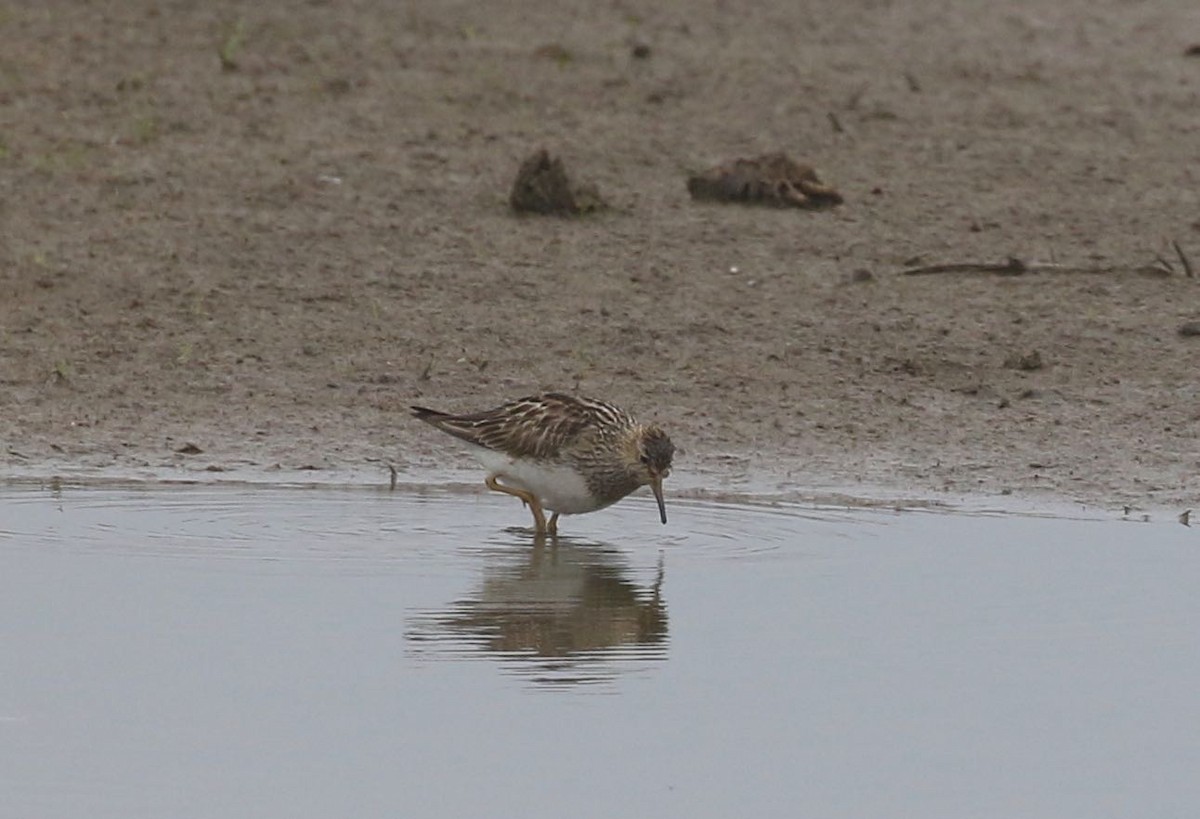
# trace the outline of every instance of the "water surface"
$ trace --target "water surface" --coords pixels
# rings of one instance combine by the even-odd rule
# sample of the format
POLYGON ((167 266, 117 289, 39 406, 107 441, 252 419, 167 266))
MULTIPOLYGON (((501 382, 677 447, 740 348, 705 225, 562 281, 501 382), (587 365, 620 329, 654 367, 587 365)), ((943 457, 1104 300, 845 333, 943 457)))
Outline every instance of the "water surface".
POLYGON ((0 489, 0 816, 27 817, 686 817, 1191 817, 1200 809, 1200 545, 1193 530, 1171 523, 673 502, 669 527, 660 526, 652 501, 634 498, 602 513, 564 520, 567 539, 539 543, 522 529, 526 513, 512 499, 459 493, 245 487, 0 489))

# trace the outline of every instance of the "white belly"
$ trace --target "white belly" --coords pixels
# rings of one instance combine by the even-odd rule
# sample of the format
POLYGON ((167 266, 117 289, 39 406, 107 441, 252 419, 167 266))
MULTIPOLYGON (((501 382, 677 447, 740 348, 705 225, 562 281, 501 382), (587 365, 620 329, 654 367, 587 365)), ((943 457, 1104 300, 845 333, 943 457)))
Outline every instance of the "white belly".
POLYGON ((472 451, 488 471, 507 486, 527 490, 537 497, 545 509, 562 514, 578 514, 594 511, 601 506, 588 490, 586 483, 576 471, 566 466, 534 462, 524 459, 515 459, 494 451, 472 446, 472 451))

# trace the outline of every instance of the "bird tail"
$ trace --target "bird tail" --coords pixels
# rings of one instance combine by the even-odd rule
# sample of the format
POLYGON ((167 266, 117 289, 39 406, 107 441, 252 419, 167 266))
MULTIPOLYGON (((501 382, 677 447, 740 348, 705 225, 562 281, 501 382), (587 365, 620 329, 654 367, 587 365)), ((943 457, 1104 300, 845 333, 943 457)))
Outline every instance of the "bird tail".
POLYGON ((413 416, 444 432, 473 444, 486 446, 480 439, 480 432, 477 426, 476 419, 472 416, 461 416, 416 406, 410 406, 413 416))
POLYGON ((436 424, 439 419, 443 418, 448 414, 439 411, 417 406, 411 406, 410 409, 414 417, 432 424, 436 424))

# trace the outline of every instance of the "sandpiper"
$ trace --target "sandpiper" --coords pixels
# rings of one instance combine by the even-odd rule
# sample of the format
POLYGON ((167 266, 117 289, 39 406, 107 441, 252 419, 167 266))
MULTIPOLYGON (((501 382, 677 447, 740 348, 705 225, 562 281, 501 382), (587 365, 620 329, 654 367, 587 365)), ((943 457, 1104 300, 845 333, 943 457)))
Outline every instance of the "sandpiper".
POLYGON ((516 496, 532 509, 537 534, 556 534, 559 515, 591 512, 611 505, 642 486, 649 485, 655 495, 663 525, 667 522, 661 481, 668 476, 675 448, 668 436, 657 426, 640 423, 624 410, 605 402, 557 393, 546 393, 510 401, 497 408, 475 413, 455 415, 413 406, 414 416, 466 442, 488 471, 485 483, 492 490, 516 496), (543 509, 553 512, 547 523, 543 509))

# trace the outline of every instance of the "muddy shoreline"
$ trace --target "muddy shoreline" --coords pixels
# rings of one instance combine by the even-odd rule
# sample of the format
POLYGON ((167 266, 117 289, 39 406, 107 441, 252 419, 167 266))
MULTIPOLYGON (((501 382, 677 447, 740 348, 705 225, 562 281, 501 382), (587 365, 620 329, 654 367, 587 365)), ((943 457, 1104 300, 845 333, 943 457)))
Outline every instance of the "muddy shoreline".
POLYGON ((0 20, 11 46, 0 59, 0 442, 4 478, 54 474, 129 477, 348 476, 353 481, 463 473, 471 464, 451 443, 406 415, 412 402, 449 410, 473 410, 544 389, 576 391, 614 401, 666 427, 682 450, 676 470, 681 489, 754 487, 798 497, 819 497, 823 487, 886 489, 910 498, 1007 497, 1119 507, 1190 508, 1200 493, 1200 339, 1178 331, 1200 317, 1200 279, 1187 277, 1173 247, 1200 261, 1200 196, 1193 147, 1200 123, 1200 59, 1183 56, 1200 27, 1191 5, 1026 1, 991 10, 967 2, 930 4, 765 3, 744 14, 701 3, 631 10, 580 2, 472 8, 366 1, 344 10, 332 4, 180 7, 136 1, 105 9, 73 2, 8 9, 0 20), (686 176, 731 158, 782 150, 814 167, 847 201, 819 212, 692 202, 686 176), (543 145, 599 190, 613 208, 577 219, 514 217, 506 199, 520 161, 543 145), (1072 267, 1072 273, 902 275, 913 265, 1005 262, 1010 259, 1072 267))

